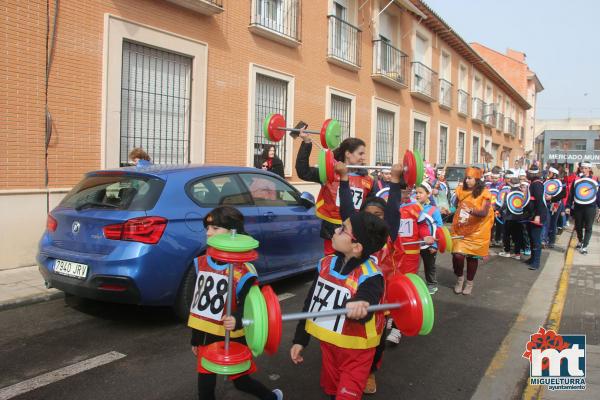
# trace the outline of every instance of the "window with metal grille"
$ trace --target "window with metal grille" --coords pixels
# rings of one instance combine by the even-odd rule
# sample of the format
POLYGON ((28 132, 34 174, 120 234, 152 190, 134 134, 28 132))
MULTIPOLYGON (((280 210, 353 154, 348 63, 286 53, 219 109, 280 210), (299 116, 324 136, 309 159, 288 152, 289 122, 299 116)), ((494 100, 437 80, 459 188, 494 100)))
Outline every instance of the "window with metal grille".
POLYGON ((340 123, 341 129, 341 136, 342 140, 350 137, 351 127, 351 110, 352 100, 348 98, 332 94, 331 97, 331 118, 336 120, 340 123))
POLYGON ((376 146, 376 163, 380 165, 387 165, 391 166, 393 162, 394 125, 394 113, 392 112, 377 108, 376 146))
POLYGON ((426 132, 426 122, 420 120, 414 119, 414 124, 413 149, 419 151, 422 157, 425 158, 425 154, 426 132))
POLYGON ((141 147, 149 154, 154 163, 165 164, 190 163, 190 126, 192 58, 135 43, 124 41, 122 59, 120 149, 120 166, 129 164, 128 155, 134 147, 141 147))
POLYGON ((440 126, 439 139, 439 156, 438 160, 440 165, 445 165, 447 161, 447 138, 448 128, 445 126, 440 126))
POLYGON ((457 157, 457 161, 455 161, 459 164, 464 164, 465 160, 464 161, 465 140, 465 132, 458 132, 457 157))
POLYGON ((472 163, 478 163, 479 159, 479 138, 477 137, 473 137, 472 144, 472 163))
POLYGON ((288 82, 262 74, 256 74, 255 104, 254 117, 255 118, 254 139, 254 166, 260 168, 263 151, 268 147, 275 146, 276 150, 276 156, 280 158, 285 165, 286 158, 286 145, 287 137, 276 143, 271 142, 265 139, 262 130, 263 123, 266 117, 270 114, 280 114, 287 118, 288 82))

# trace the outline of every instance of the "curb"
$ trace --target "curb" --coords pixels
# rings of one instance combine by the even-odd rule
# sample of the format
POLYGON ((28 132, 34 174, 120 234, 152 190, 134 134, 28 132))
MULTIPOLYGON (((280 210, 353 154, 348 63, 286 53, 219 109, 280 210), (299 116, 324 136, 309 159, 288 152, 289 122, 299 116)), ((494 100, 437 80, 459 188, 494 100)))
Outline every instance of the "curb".
POLYGON ((0 311, 3 311, 29 305, 47 301, 52 300, 63 297, 64 293, 61 291, 51 292, 53 293, 34 295, 32 296, 13 299, 6 301, 0 303, 0 311))
MULTIPOLYGON (((573 259, 576 240, 572 233, 565 259, 564 267, 560 279, 557 292, 554 297, 551 310, 548 316, 545 326, 547 330, 552 330, 556 331, 559 329, 563 311, 566 301, 569 283, 569 279, 573 264, 573 259)), ((522 400, 528 400, 541 399, 544 391, 543 386, 539 385, 531 386, 528 379, 522 396, 522 400)))
POLYGON ((556 298, 567 263, 567 257, 574 232, 566 231, 570 234, 559 242, 568 249, 562 255, 560 268, 547 268, 551 259, 548 258, 540 275, 535 281, 528 293, 524 303, 508 333, 503 339, 471 398, 475 400, 490 400, 525 399, 523 396, 528 380, 529 371, 521 361, 524 347, 522 340, 540 327, 548 323, 556 302, 556 298))

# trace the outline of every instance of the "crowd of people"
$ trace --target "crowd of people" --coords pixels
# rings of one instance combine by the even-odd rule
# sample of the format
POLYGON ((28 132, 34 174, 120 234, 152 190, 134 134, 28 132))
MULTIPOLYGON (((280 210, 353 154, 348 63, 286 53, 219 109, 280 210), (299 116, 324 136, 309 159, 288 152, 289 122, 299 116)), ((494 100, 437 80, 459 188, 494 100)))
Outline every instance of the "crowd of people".
MULTIPOLYGON (((347 308, 346 314, 336 318, 315 318, 298 321, 290 351, 290 359, 295 365, 303 362, 303 352, 312 337, 319 341, 322 358, 320 385, 325 394, 336 400, 355 399, 376 391, 375 373, 381 368, 386 341, 398 343, 402 335, 392 319, 381 312, 370 312, 367 307, 384 302, 386 283, 397 275, 418 272, 422 260, 427 287, 431 296, 439 290, 436 275, 437 238, 445 219, 450 222, 453 236, 452 265, 456 280, 452 291, 458 295, 472 295, 479 262, 488 257, 490 246, 502 246, 499 256, 523 260, 532 271, 540 268, 542 247, 553 247, 557 236, 567 224, 569 215, 574 217, 579 252, 586 255, 600 198, 597 179, 592 175, 592 165, 583 161, 572 175, 561 174, 555 166, 542 170, 534 164, 525 171, 502 170, 497 166, 486 172, 476 167, 466 168, 463 182, 451 194, 443 168, 428 168, 422 181, 411 187, 407 185, 404 168, 398 164, 382 169, 374 177, 365 169, 352 169, 346 165, 366 165, 366 144, 359 138, 346 138, 333 153, 336 161, 334 182, 321 184, 318 168, 308 165, 313 143, 311 137, 301 130, 298 137, 302 140, 295 165, 298 178, 321 185, 314 212, 321 220, 320 236, 323 240, 323 256, 316 266, 318 272, 307 294, 302 311, 347 308), (334 295, 324 297, 324 286, 334 295)), ((242 316, 245 298, 252 286, 258 284, 260 278, 251 263, 235 263, 231 315, 208 313, 192 307, 188 324, 192 329, 192 351, 198 359, 198 391, 200 399, 215 399, 216 375, 202 367, 201 356, 207 345, 222 340, 227 330, 232 340, 245 344, 242 316)), ((244 234, 244 216, 234 207, 220 205, 203 219, 208 236, 233 231, 244 234)), ((261 399, 283 400, 281 389, 272 390, 250 376, 257 368, 253 360, 250 369, 229 378, 237 389, 261 399)), ((229 270, 225 265, 204 254, 195 261, 198 279, 217 276, 224 282, 229 270)), ((283 174, 283 165, 275 154, 275 146, 266 147, 260 168, 283 174)), ((211 291, 202 293, 210 303, 211 291)), ((136 163, 140 157, 131 157, 136 163)))

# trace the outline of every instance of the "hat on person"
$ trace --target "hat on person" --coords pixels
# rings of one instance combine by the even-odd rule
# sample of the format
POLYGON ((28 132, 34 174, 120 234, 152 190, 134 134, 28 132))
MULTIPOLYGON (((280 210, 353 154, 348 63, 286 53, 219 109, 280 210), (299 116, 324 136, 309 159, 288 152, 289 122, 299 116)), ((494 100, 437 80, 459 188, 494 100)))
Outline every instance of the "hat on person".
POLYGON ((550 167, 548 171, 551 173, 555 174, 556 175, 560 174, 559 173, 559 172, 556 168, 550 167))
POLYGON ((579 165, 582 167, 592 168, 594 166, 589 162, 583 162, 579 165))
POLYGON ((486 171, 483 175, 484 177, 491 176, 492 174, 489 170, 487 173, 486 171))
POLYGON ((504 172, 504 177, 506 178, 510 178, 515 177, 515 175, 514 171, 509 169, 504 172))
POLYGON ((432 188, 430 184, 428 182, 424 181, 418 186, 424 187, 423 188, 429 193, 433 192, 432 191, 432 188))

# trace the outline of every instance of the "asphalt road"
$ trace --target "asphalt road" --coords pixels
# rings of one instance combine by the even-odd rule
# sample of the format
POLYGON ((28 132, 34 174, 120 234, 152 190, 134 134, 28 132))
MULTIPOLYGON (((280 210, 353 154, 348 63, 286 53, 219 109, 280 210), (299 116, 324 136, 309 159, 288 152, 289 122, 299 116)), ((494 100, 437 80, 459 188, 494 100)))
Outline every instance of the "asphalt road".
MULTIPOLYGON (((112 351, 123 353, 125 357, 20 395, 14 399, 79 399, 102 400, 122 398, 135 399, 197 399, 195 361, 189 347, 190 331, 184 325, 177 323, 168 308, 147 308, 88 301, 59 299, 0 312, 0 389, 112 351)), ((449 255, 441 255, 437 261, 440 290, 433 296, 436 316, 434 328, 429 336, 403 337, 399 345, 386 348, 382 370, 377 374, 378 392, 371 399, 469 399, 474 392, 488 365, 517 315, 530 288, 538 274, 519 262, 509 259, 494 257, 480 266, 472 296, 455 295, 452 291, 454 280, 449 255)), ((288 354, 295 323, 285 323, 280 352, 274 356, 261 356, 257 361, 260 370, 256 376, 270 387, 282 389, 286 399, 326 399, 319 387, 320 356, 318 344, 313 340, 304 353, 305 361, 301 366, 292 365, 288 354)), ((282 301, 283 312, 295 312, 300 310, 313 274, 306 274, 274 284, 275 291, 290 297, 282 301)), ((223 399, 250 399, 235 390, 230 382, 218 379, 217 397, 223 399)), ((561 251, 552 251, 550 256, 563 258, 561 251)))

